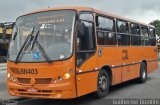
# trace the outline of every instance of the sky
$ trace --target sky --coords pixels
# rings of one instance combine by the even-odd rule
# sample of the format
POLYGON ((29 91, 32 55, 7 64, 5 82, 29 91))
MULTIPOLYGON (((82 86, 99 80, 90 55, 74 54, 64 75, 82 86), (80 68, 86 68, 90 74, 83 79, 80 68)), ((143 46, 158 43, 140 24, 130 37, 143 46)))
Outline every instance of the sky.
POLYGON ((17 17, 24 14, 32 11, 35 10, 46 8, 58 7, 67 6, 84 6, 91 7, 113 14, 121 16, 143 22, 148 23, 149 23, 154 20, 159 19, 160 19, 160 0, 0 0, 0 23, 3 22, 11 22, 15 21, 17 17))

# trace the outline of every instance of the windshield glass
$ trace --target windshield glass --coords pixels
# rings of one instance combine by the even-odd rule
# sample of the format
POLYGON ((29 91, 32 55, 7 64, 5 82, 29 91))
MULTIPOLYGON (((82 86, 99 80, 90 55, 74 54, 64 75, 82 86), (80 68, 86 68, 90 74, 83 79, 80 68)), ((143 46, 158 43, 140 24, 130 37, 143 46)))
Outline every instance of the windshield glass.
MULTIPOLYGON (((33 36, 30 38, 34 39, 35 35, 37 37, 36 39, 46 54, 52 61, 66 59, 70 57, 73 51, 73 30, 75 18, 75 11, 71 10, 60 10, 58 11, 53 11, 41 12, 23 16, 18 18, 16 22, 12 33, 12 37, 9 48, 9 60, 11 61, 15 61, 19 52, 23 45, 25 45, 24 43, 29 35, 33 36)), ((46 61, 43 55, 36 44, 32 45, 34 40, 30 40, 30 44, 21 56, 20 62, 35 62, 46 61)))

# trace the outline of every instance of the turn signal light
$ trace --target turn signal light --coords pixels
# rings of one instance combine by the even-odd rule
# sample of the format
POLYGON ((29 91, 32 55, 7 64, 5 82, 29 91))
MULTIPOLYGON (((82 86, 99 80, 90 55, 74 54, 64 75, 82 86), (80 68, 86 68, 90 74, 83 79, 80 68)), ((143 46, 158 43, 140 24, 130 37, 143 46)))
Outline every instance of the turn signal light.
POLYGON ((52 79, 52 82, 50 83, 54 83, 63 82, 65 80, 70 78, 71 76, 71 74, 70 73, 66 73, 62 76, 58 76, 58 78, 56 79, 52 79))
POLYGON ((68 79, 72 76, 68 73, 65 73, 64 75, 64 79, 68 79))

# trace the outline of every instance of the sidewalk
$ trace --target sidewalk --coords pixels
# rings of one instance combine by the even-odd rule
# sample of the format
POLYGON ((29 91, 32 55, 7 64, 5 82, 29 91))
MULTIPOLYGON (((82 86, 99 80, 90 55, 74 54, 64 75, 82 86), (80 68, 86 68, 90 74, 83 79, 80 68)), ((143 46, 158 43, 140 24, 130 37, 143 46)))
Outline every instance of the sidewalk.
POLYGON ((0 63, 0 71, 5 70, 6 70, 7 64, 5 63, 0 63))

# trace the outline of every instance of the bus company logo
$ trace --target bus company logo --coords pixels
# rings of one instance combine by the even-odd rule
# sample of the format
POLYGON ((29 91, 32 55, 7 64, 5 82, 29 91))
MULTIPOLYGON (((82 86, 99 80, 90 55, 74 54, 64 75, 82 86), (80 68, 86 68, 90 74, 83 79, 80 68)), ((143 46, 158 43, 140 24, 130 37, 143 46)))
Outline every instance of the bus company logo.
POLYGON ((33 85, 35 84, 36 80, 33 78, 30 79, 30 84, 33 85))
POLYGON ((28 70, 28 68, 26 69, 22 68, 22 69, 11 67, 10 68, 10 69, 13 73, 18 74, 38 74, 38 70, 37 69, 33 69, 29 68, 28 70))
POLYGON ((98 53, 99 58, 102 54, 102 51, 100 49, 98 52, 98 53))

